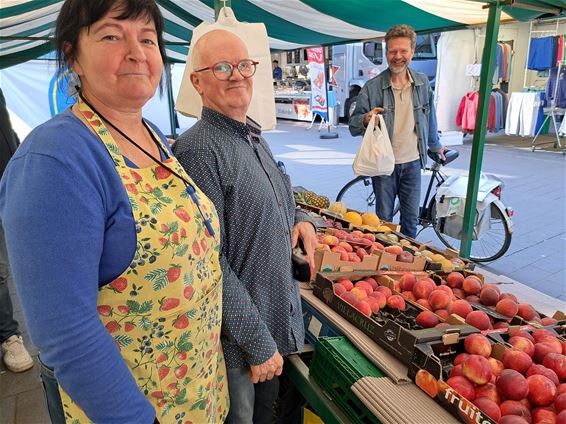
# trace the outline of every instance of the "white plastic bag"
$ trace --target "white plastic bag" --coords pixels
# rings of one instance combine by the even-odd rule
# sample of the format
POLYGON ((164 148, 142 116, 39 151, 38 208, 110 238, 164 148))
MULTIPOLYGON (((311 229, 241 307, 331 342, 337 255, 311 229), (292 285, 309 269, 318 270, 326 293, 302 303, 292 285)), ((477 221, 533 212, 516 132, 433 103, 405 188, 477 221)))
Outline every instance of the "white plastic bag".
MULTIPOLYGON (((199 38, 208 32, 218 29, 223 29, 234 33, 242 39, 247 46, 250 58, 260 61, 253 78, 254 89, 247 115, 260 124, 262 130, 274 129, 276 125, 275 106, 271 61, 267 32, 264 23, 246 23, 237 21, 232 9, 224 6, 221 10, 216 22, 212 24, 204 22, 194 28, 191 41, 191 47, 195 45, 199 38)), ((185 69, 176 103, 176 110, 186 116, 193 116, 200 119, 202 108, 201 96, 197 93, 190 80, 190 75, 193 70, 192 50, 190 48, 185 69)))
POLYGON ((355 175, 362 176, 388 176, 392 174, 395 164, 394 154, 384 120, 381 115, 377 115, 377 119, 379 119, 380 125, 376 125, 376 115, 373 115, 366 129, 362 142, 354 160, 352 167, 355 175))

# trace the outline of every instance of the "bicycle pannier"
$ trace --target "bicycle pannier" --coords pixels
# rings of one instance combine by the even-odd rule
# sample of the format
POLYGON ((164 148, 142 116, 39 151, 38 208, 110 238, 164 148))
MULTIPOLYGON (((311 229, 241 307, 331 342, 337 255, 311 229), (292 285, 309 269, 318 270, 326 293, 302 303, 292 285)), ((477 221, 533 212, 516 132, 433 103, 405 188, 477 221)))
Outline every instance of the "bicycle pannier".
POLYGON ((354 160, 352 167, 355 175, 362 176, 388 176, 393 172, 395 164, 395 160, 389 136, 382 115, 373 115, 366 129, 362 142, 354 160), (379 119, 380 126, 376 125, 376 119, 379 119))

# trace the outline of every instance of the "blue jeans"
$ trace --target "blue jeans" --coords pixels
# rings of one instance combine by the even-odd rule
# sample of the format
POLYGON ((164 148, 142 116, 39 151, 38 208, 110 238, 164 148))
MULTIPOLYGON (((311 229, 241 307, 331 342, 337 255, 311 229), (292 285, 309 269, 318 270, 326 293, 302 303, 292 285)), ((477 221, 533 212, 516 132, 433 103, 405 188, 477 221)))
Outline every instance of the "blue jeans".
POLYGON ((419 209, 421 182, 421 164, 419 159, 411 162, 400 164, 396 164, 393 173, 389 176, 380 176, 372 178, 373 186, 376 197, 376 213, 381 220, 391 221, 393 217, 394 206, 396 197, 399 197, 401 218, 400 216, 401 232, 407 236, 415 238, 419 209))
POLYGON ((11 277, 10 269, 7 252, 3 229, 0 223, 0 343, 4 342, 10 337, 14 335, 20 335, 17 322, 13 317, 13 307, 8 289, 8 282, 11 277))
POLYGON ((42 382, 48 411, 52 424, 65 424, 65 418, 60 395, 58 387, 58 383, 51 368, 47 367, 39 357, 40 369, 40 375, 42 382))
POLYGON ((227 373, 230 402, 230 409, 225 424, 272 424, 275 417, 277 422, 283 424, 302 424, 304 400, 298 391, 285 375, 285 368, 282 375, 262 383, 252 384, 248 376, 249 368, 227 369, 227 373), (279 399, 279 416, 274 417, 275 405, 279 399))

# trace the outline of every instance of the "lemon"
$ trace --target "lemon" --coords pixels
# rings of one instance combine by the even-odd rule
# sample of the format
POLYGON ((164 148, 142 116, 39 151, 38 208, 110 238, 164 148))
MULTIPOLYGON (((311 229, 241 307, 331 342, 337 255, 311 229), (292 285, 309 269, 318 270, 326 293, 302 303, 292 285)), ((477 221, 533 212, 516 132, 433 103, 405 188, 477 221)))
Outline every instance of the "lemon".
POLYGON ((347 213, 347 209, 345 203, 341 202, 335 202, 330 205, 329 210, 333 212, 338 214, 343 215, 347 213))
POLYGON ((388 226, 382 225, 377 228, 377 232, 386 233, 388 233, 392 231, 388 226))

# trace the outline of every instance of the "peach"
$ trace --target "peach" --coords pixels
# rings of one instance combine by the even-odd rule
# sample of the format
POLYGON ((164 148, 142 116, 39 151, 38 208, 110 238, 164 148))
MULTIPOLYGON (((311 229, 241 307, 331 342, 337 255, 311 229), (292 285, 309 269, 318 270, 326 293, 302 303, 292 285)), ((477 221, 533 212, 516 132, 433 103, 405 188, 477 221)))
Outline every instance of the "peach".
POLYGON ((462 284, 462 287, 464 291, 467 295, 475 295, 479 293, 480 293, 482 286, 481 280, 475 276, 469 276, 464 279, 464 280, 462 284))
MULTIPOLYGON (((524 398, 528 395, 529 387, 525 378, 525 377, 515 370, 511 369, 504 369, 501 373, 496 382, 496 386, 499 393, 501 395, 507 399, 512 400, 519 400, 524 398)), ((502 415, 507 415, 502 411, 502 415)))
POLYGON ((558 323, 558 321, 556 319, 548 317, 545 317, 541 319, 541 324, 545 326, 550 326, 559 324, 558 323))
POLYGON ((437 381, 433 375, 426 371, 421 369, 417 373, 415 377, 415 384, 428 394, 431 398, 435 398, 438 394, 438 390, 437 381))
POLYGON ((384 251, 385 248, 384 245, 378 242, 373 242, 372 244, 373 250, 379 250, 384 251))
POLYGON ((479 297, 475 295, 468 295, 470 296, 466 296, 465 299, 466 300, 471 303, 481 303, 479 297))
POLYGON ((473 311, 467 315, 465 322, 470 325, 475 327, 481 330, 485 330, 489 329, 491 324, 488 316, 485 312, 477 310, 478 311, 473 311))
POLYGON ((450 315, 448 311, 445 309, 438 309, 433 312, 445 321, 449 316, 450 315))
POLYGON ((566 410, 566 393, 561 393, 556 396, 554 402, 554 407, 557 413, 559 413, 564 410, 566 410))
POLYGON ((556 337, 555 333, 547 329, 543 328, 539 328, 532 333, 532 337, 534 338, 534 341, 538 343, 544 337, 556 337))
POLYGON ((335 236, 330 235, 326 235, 322 240, 322 243, 331 246, 335 246, 339 244, 339 239, 335 236))
POLYGON ((558 414, 556 419, 556 423, 559 424, 566 424, 566 411, 564 410, 559 413, 558 414))
POLYGON ((363 280, 360 280, 354 284, 354 287, 363 289, 366 293, 368 295, 372 293, 373 291, 373 290, 370 284, 363 280))
POLYGON ((367 297, 375 298, 378 303, 380 309, 386 306, 386 297, 384 293, 380 291, 374 291, 367 297))
POLYGON ((523 418, 516 415, 505 415, 507 416, 502 416, 498 422, 498 424, 530 424, 530 420, 528 421, 523 418))
POLYGON ((368 255, 368 252, 363 248, 357 248, 356 250, 356 254, 363 262, 364 257, 368 255))
POLYGON ((425 308, 429 310, 433 310, 432 309, 430 305, 426 299, 417 299, 417 301, 416 302, 421 305, 425 308))
POLYGON ((552 346, 553 346, 553 352, 558 353, 562 353, 562 345, 561 343, 556 337, 552 336, 546 336, 541 338, 536 342, 539 343, 546 343, 552 346))
POLYGON ((551 408, 538 407, 540 408, 535 408, 531 411, 532 415, 532 420, 533 424, 555 424, 557 419, 555 412, 551 408))
POLYGON ((452 272, 450 273, 449 273, 446 279, 447 285, 452 288, 461 288, 464 280, 464 276, 459 272, 452 272))
POLYGON ((353 230, 351 233, 352 236, 357 237, 363 237, 364 233, 362 231, 358 230, 353 230))
POLYGON ((559 385, 559 379, 555 372, 548 368, 543 365, 537 364, 532 364, 527 371, 526 376, 529 377, 533 375, 543 375, 549 379, 557 386, 559 385))
POLYGON ((523 337, 518 336, 514 336, 509 339, 508 343, 512 345, 513 347, 526 353, 532 358, 534 356, 535 348, 534 344, 528 339, 523 337))
POLYGON ((429 278, 423 278, 415 283, 413 288, 413 292, 417 299, 423 298, 427 299, 430 294, 436 287, 435 283, 429 278))
POLYGON ((397 255, 401 254, 403 252, 403 248, 401 246, 393 245, 392 246, 388 246, 384 248, 385 252, 397 255))
POLYGON ((530 304, 526 303, 522 303, 518 304, 518 311, 517 315, 527 321, 530 321, 535 318, 537 313, 536 312, 534 308, 530 304))
POLYGON ((355 295, 350 292, 345 292, 340 296, 345 302, 350 304, 351 305, 355 305, 359 301, 355 295))
POLYGON ((375 242, 375 235, 371 233, 364 233, 361 237, 370 241, 371 242, 375 242))
POLYGON ((492 287, 486 286, 481 289, 481 290, 479 298, 481 303, 487 306, 495 306, 499 300, 499 293, 492 287))
POLYGON ((453 298, 454 297, 452 289, 446 285, 438 285, 440 286, 436 286, 435 290, 438 290, 446 292, 449 296, 451 298, 453 298))
MULTIPOLYGON (((355 262, 357 263, 361 262, 361 260, 359 256, 356 253, 350 252, 348 254, 347 252, 348 258, 347 260, 351 262, 355 262)), ((341 260, 343 260, 342 258, 343 254, 341 254, 341 260)))
POLYGON ((544 359, 548 354, 555 353, 560 353, 556 350, 556 346, 550 343, 544 343, 540 342, 542 343, 536 343, 535 346, 534 361, 537 363, 544 363, 544 359))
POLYGON ((492 350, 492 346, 488 338, 481 334, 469 334, 464 341, 464 347, 466 351, 470 354, 480 355, 486 358, 490 358, 492 350))
POLYGON ((412 291, 413 287, 416 282, 416 278, 414 274, 408 272, 404 274, 403 274, 400 279, 400 284, 403 291, 412 291))
POLYGON ((452 291, 454 296, 460 299, 464 299, 466 296, 465 292, 462 289, 458 288, 453 288, 452 291))
POLYGON ((553 403, 556 393, 556 386, 551 380, 543 375, 538 374, 527 377, 527 382, 529 386, 528 400, 530 401, 532 405, 539 406, 547 406, 553 403))
POLYGON ((485 397, 483 398, 475 398, 474 404, 483 412, 495 421, 498 422, 501 417, 501 412, 499 407, 497 403, 490 399, 485 397))
POLYGON ((374 291, 380 292, 384 294, 386 298, 389 298, 392 294, 392 292, 390 288, 384 286, 380 286, 374 291))
POLYGON ((448 379, 446 383, 462 396, 466 398, 467 400, 472 401, 475 399, 475 391, 474 386, 466 377, 462 376, 456 376, 448 379))
POLYGON ((347 279, 340 279, 342 280, 338 280, 337 283, 343 285, 346 290, 349 291, 354 287, 354 286, 351 280, 347 279))
POLYGON ((331 251, 329 250, 331 250, 329 245, 321 243, 317 243, 315 250, 331 251))
POLYGON ((368 296, 368 297, 363 300, 368 303, 370 305, 371 311, 372 313, 376 314, 378 313, 380 308, 379 303, 380 302, 376 299, 368 296))
POLYGON ((359 310, 362 314, 367 316, 370 317, 372 312, 370 305, 364 300, 360 300, 354 307, 359 310))
POLYGON ((475 388, 475 395, 476 399, 479 398, 487 398, 491 400, 497 404, 498 406, 502 401, 501 397, 497 391, 495 384, 491 383, 486 384, 475 388))
POLYGON ((416 318, 416 323, 422 327, 425 328, 431 328, 435 326, 439 323, 439 320, 437 315, 430 311, 424 311, 420 313, 419 313, 416 318))
POLYGON ((378 283, 377 282, 374 278, 370 277, 366 277, 365 280, 372 288, 374 290, 378 287, 378 283))
POLYGON ((454 359, 453 364, 456 365, 460 365, 463 360, 469 356, 469 354, 467 353, 459 353, 454 359))
POLYGON ((490 364, 492 372, 492 375, 498 377, 501 373, 504 368, 504 367, 503 363, 499 360, 495 358, 489 357, 491 358, 487 358, 490 364))
MULTIPOLYGON (((340 260, 343 261, 350 261, 351 258, 349 253, 345 252, 339 252, 340 254, 340 260)), ((336 246, 332 249, 336 249, 340 247, 336 246)))
POLYGON ((520 350, 513 348, 511 349, 507 349, 503 354, 502 361, 506 369, 514 369, 522 374, 525 373, 532 364, 532 360, 530 356, 526 353, 520 350))
POLYGON ((498 321, 500 322, 496 322, 493 326, 494 329, 506 329, 510 327, 510 324, 506 322, 502 321, 498 321))
POLYGON ((366 298, 367 296, 367 295, 366 291, 358 287, 354 287, 350 292, 351 293, 359 300, 362 300, 366 298))
POLYGON ((397 310, 403 311, 406 309, 406 305, 404 300, 401 296, 397 295, 391 295, 387 300, 387 305, 392 308, 395 309, 399 309, 397 310))
POLYGON ((340 253, 340 254, 345 253, 347 253, 345 249, 343 247, 336 245, 331 248, 331 252, 340 253))
POLYGON ((462 367, 462 365, 457 365, 453 367, 452 368, 449 375, 450 379, 452 377, 459 376, 463 376, 462 367))
POLYGON ((551 352, 545 356, 543 361, 543 365, 553 370, 557 375, 560 381, 566 380, 566 356, 559 353, 555 353, 551 352))
POLYGON ((492 376, 491 371, 491 367, 487 359, 480 355, 471 354, 469 357, 465 358, 462 362, 462 374, 466 377, 472 382, 478 385, 482 385, 488 383, 491 379, 492 376))
POLYGON ((336 283, 334 285, 333 283, 333 287, 335 295, 340 296, 344 293, 348 291, 346 289, 342 284, 336 283))
POLYGON ((504 422, 503 419, 506 416, 515 417, 523 419, 523 422, 530 423, 531 421, 531 414, 529 408, 522 403, 515 400, 505 400, 500 406, 502 418, 499 422, 500 423, 504 422))
POLYGON ((402 294, 404 297, 408 299, 408 300, 415 301, 417 300, 414 295, 412 291, 403 291, 402 294))
POLYGON ((353 248, 349 243, 345 242, 339 242, 338 246, 343 248, 347 253, 353 252, 353 248))
POLYGON ((500 296, 500 300, 507 298, 513 299, 512 300, 516 303, 518 303, 516 296, 510 293, 502 293, 500 296))
POLYGON ((566 393, 566 383, 562 383, 557 386, 557 395, 559 395, 563 393, 566 393))
POLYGON ((430 305, 433 310, 440 309, 447 309, 451 304, 451 297, 445 292, 441 290, 435 289, 429 295, 427 299, 430 305))
POLYGON ((471 306, 467 301, 462 299, 457 299, 459 300, 454 301, 448 309, 449 313, 452 314, 456 314, 465 319, 469 313, 473 311, 472 307, 471 306))
POLYGON ((535 343, 535 339, 534 338, 528 331, 522 330, 514 330, 509 332, 509 336, 512 337, 518 336, 526 338, 530 340, 533 344, 535 343))
POLYGON ((496 309, 497 312, 507 317, 513 317, 517 314, 518 310, 518 306, 516 302, 515 302, 511 299, 506 298, 497 302, 496 309))

